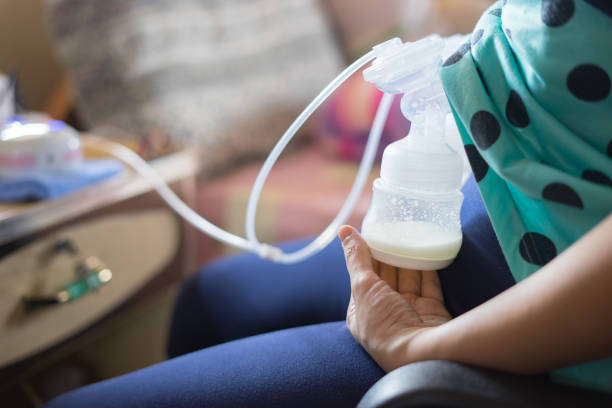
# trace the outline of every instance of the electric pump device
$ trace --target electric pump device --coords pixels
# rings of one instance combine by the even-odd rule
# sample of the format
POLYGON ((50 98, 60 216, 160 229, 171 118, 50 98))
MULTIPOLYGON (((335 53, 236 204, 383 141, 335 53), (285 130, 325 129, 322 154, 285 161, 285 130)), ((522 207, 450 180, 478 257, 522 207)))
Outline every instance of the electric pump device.
MULTIPOLYGON (((89 147, 104 151, 122 160, 143 176, 149 179, 153 186, 172 209, 202 232, 226 244, 255 253, 262 257, 276 262, 288 264, 299 262, 319 252, 333 240, 339 227, 346 222, 364 187, 372 167, 389 110, 395 94, 403 94, 400 106, 405 117, 411 121, 411 128, 408 136, 387 146, 383 153, 380 178, 374 181, 372 203, 363 221, 362 232, 374 258, 395 266, 416 269, 440 269, 450 264, 458 253, 462 240, 459 214, 463 196, 461 192, 464 159, 446 143, 444 136, 446 119, 450 109, 438 75, 445 43, 443 39, 435 35, 410 43, 396 38, 375 46, 372 50, 351 64, 320 92, 296 119, 279 140, 264 163, 254 183, 248 202, 245 227, 246 237, 237 236, 222 229, 203 218, 179 199, 147 162, 131 150, 119 144, 100 138, 87 141, 89 147), (309 244, 297 251, 286 253, 279 248, 259 241, 255 229, 257 204, 267 177, 282 152, 298 130, 327 97, 349 77, 371 61, 372 65, 363 71, 363 77, 384 92, 371 128, 363 157, 350 192, 339 212, 327 228, 309 244)), ((45 140, 41 133, 32 138, 26 127, 13 127, 0 133, 0 154, 4 150, 15 152, 21 148, 30 149, 38 145, 36 139, 45 140)))

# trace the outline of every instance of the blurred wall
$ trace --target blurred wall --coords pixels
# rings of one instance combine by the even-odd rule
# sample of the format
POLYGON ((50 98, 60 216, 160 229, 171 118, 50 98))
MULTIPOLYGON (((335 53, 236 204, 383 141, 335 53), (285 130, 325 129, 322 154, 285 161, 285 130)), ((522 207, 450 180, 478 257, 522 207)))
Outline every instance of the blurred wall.
POLYGON ((413 41, 432 33, 437 33, 444 36, 459 33, 469 33, 484 10, 494 2, 493 0, 340 0, 321 0, 321 4, 330 10, 334 20, 338 26, 337 31, 348 55, 353 56, 362 53, 373 45, 393 36, 399 36, 405 41, 413 41))
POLYGON ((44 110, 47 106, 52 95, 60 91, 59 89, 62 85, 62 72, 52 52, 50 41, 45 28, 43 0, 0 0, 0 71, 4 73, 19 72, 20 91, 26 106, 31 109, 44 110))
MULTIPOLYGON (((348 55, 352 57, 364 51, 374 44, 394 36, 401 36, 403 40, 415 40, 434 31, 444 35, 469 32, 484 9, 494 2, 491 0, 320 0, 322 5, 332 14, 331 21, 337 25, 336 30, 348 55)), ((49 100, 67 92, 62 70, 54 56, 46 29, 43 4, 45 0, 0 0, 0 72, 19 72, 21 93, 28 108, 39 110, 48 109, 49 100)))
POLYGON ((457 33, 462 34, 470 33, 481 15, 495 0, 463 0, 459 1, 455 0, 402 0, 400 16, 406 35, 406 40, 413 41, 431 33, 437 33, 443 36, 449 36, 457 33))

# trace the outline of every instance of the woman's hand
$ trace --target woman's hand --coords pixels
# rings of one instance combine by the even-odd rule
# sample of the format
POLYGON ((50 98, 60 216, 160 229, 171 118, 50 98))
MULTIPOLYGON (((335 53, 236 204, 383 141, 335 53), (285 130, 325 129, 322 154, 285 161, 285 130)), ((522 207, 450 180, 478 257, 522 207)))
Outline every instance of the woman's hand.
POLYGON ((383 369, 387 371, 415 361, 428 359, 427 345, 420 347, 418 340, 429 329, 449 321, 451 317, 445 308, 439 280, 436 271, 417 271, 393 267, 374 260, 365 241, 355 229, 345 225, 339 231, 339 236, 342 242, 351 283, 351 296, 346 319, 348 328, 354 337, 383 369))
MULTIPOLYGON (((373 262, 365 242, 353 228, 343 226, 339 232, 344 248, 351 281, 352 293, 347 318, 347 324, 354 337, 386 371, 416 361, 433 359, 454 361, 522 374, 535 374, 588 361, 612 357, 612 273, 612 252, 609 247, 612 234, 612 215, 610 215, 588 233, 535 273, 497 296, 452 320, 445 309, 437 276, 432 272, 396 271, 385 265, 373 262)), ((610 377, 599 377, 598 381, 604 389, 609 389, 610 377)))

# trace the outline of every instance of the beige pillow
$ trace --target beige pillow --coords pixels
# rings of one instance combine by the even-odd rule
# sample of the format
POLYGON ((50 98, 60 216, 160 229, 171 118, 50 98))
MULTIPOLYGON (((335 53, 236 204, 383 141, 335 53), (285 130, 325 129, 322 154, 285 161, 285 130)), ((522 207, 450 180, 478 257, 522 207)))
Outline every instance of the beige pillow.
POLYGON ((205 171, 209 172, 224 168, 244 157, 266 153, 298 113, 339 70, 343 64, 323 15, 315 0, 189 0, 173 1, 151 0, 47 0, 50 21, 58 54, 71 75, 77 92, 78 111, 88 126, 114 125, 143 138, 152 129, 160 129, 171 136, 175 143, 195 143, 201 148, 205 171))

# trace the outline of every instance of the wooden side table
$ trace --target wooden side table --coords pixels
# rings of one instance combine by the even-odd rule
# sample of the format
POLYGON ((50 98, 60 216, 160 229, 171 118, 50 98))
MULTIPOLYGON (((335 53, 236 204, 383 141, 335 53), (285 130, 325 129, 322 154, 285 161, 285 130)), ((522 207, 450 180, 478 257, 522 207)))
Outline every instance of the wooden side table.
POLYGON ((42 352, 84 330, 107 315, 132 296, 165 267, 170 264, 178 249, 180 241, 179 224, 173 214, 165 209, 153 209, 134 214, 114 214, 106 215, 62 229, 19 250, 0 261, 0 367, 4 367, 42 352), (45 286, 46 292, 74 280, 74 257, 60 253, 48 262, 42 262, 58 238, 67 239, 77 244, 81 257, 96 256, 112 271, 112 278, 107 284, 68 303, 38 306, 29 310, 21 298, 36 287, 45 286))
MULTIPOLYGON (((21 247, 0 258, 0 401, 3 406, 7 395, 24 394, 30 405, 16 404, 9 406, 29 406, 44 401, 29 384, 29 379, 37 373, 69 356, 83 338, 104 335, 105 328, 157 294, 162 293, 196 267, 194 229, 177 217, 154 192, 147 181, 131 171, 127 170, 113 178, 56 200, 24 204, 0 204, 0 247, 21 247), (66 304, 43 306, 27 311, 21 299, 22 295, 37 285, 57 286, 69 281, 73 271, 71 258, 59 256, 51 263, 40 262, 44 254, 57 238, 68 238, 75 242, 83 256, 96 255, 113 271, 113 279, 97 290, 66 304)), ((195 207, 195 177, 198 169, 196 152, 185 150, 152 161, 153 167, 189 205, 195 207)))

